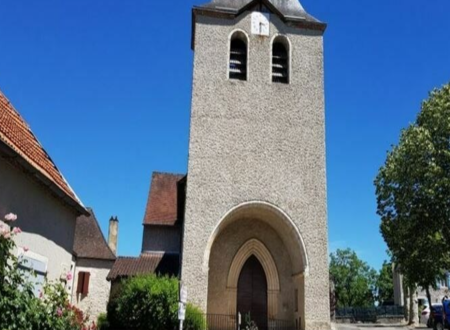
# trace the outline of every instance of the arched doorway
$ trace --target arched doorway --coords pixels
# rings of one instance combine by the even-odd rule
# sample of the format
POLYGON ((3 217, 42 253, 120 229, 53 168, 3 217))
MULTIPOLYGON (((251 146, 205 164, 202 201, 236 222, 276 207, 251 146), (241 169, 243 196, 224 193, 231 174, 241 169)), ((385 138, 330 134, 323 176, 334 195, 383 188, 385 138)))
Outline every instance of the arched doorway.
POLYGON ((258 326, 261 330, 265 325, 271 329, 277 324, 295 324, 295 320, 301 320, 300 328, 304 329, 305 293, 304 279, 308 269, 308 257, 297 225, 280 209, 266 202, 246 202, 230 210, 217 225, 211 235, 204 257, 205 264, 208 269, 208 288, 207 313, 213 315, 220 315, 225 316, 234 322, 239 311, 238 306, 238 294, 239 280, 242 270, 249 259, 253 257, 257 259, 264 272, 266 283, 267 301, 267 320, 263 326, 258 326))
POLYGON ((267 329, 268 311, 267 279, 263 268, 258 259, 253 254, 246 262, 243 267, 239 276, 237 298, 237 311, 242 315, 242 322, 244 326, 248 316, 256 323, 259 329, 267 329))

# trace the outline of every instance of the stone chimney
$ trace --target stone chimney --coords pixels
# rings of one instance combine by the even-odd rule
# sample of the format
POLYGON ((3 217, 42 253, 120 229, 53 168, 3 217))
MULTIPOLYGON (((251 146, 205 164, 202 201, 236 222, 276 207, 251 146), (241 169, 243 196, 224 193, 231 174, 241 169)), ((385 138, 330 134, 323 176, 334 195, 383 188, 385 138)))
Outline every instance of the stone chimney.
POLYGON ((109 223, 109 231, 108 244, 113 253, 117 256, 118 236, 118 226, 119 222, 117 216, 115 217, 111 217, 109 223))

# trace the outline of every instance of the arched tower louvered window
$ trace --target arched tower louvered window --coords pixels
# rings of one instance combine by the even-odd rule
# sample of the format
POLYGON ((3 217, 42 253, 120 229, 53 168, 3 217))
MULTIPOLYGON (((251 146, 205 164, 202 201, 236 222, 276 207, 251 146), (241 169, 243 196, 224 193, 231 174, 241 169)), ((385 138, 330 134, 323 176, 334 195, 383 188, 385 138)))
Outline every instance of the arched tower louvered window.
POLYGON ((289 83, 289 53, 286 40, 283 38, 278 38, 274 40, 272 48, 272 81, 278 83, 289 83))
POLYGON ((230 47, 229 70, 229 78, 232 79, 243 80, 247 80, 247 44, 245 35, 237 31, 231 38, 230 47))

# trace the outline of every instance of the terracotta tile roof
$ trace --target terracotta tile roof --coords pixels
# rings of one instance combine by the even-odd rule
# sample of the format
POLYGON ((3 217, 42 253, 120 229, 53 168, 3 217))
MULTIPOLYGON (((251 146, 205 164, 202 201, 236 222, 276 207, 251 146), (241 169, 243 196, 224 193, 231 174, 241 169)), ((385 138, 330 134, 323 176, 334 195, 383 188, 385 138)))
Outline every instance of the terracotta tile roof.
POLYGON ((63 176, 37 139, 26 122, 0 90, 0 141, 4 143, 12 149, 34 168, 48 179, 68 196, 78 204, 82 206, 82 204, 63 176))
POLYGON ((184 201, 185 196, 183 183, 184 181, 185 175, 166 173, 161 173, 155 172, 152 177, 151 186, 145 213, 144 218, 144 224, 151 225, 167 225, 171 226, 176 224, 183 217, 184 201))
POLYGON ((180 268, 179 254, 157 253, 145 253, 138 257, 118 257, 107 277, 107 280, 110 281, 122 278, 130 277, 138 275, 153 274, 153 273, 162 275, 177 276, 180 268))
POLYGON ((74 243, 74 253, 77 258, 97 259, 104 260, 115 260, 116 257, 110 248, 99 226, 98 222, 92 209, 88 209, 90 216, 79 216, 77 219, 74 243))

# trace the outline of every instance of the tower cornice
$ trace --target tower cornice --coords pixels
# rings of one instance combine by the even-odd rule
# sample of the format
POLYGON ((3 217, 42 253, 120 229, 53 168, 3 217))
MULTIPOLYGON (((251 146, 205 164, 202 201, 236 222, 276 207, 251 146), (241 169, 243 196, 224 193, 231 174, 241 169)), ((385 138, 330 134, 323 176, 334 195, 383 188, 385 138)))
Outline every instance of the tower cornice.
POLYGON ((193 7, 192 14, 192 37, 191 46, 194 51, 195 45, 195 25, 197 16, 203 16, 227 19, 233 19, 250 9, 259 4, 264 6, 279 17, 286 25, 297 28, 315 30, 323 33, 326 30, 327 24, 318 20, 306 12, 297 0, 289 0, 285 1, 277 0, 213 0, 208 3, 193 7))

